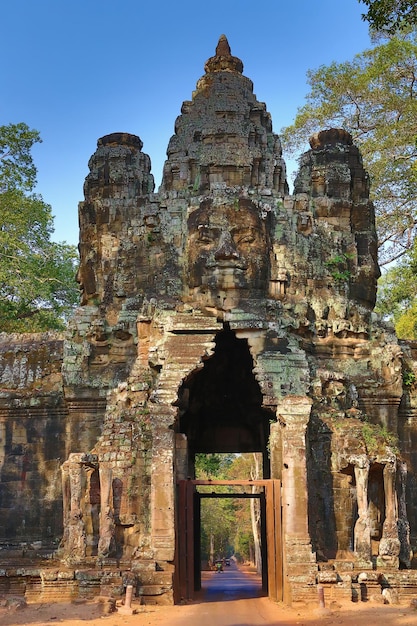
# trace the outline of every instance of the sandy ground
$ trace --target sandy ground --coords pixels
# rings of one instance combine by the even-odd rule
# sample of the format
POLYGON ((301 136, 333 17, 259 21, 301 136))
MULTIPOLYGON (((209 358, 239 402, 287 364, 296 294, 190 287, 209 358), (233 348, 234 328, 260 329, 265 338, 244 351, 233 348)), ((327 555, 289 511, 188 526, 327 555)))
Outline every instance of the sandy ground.
POLYGON ((383 605, 370 602, 335 604, 320 609, 317 605, 306 607, 290 608, 260 596, 259 583, 255 576, 246 573, 239 579, 238 573, 218 574, 214 573, 203 576, 203 589, 197 600, 182 605, 161 607, 153 606, 140 606, 135 598, 132 603, 133 615, 123 613, 124 607, 117 603, 116 611, 105 615, 106 603, 96 601, 48 604, 30 604, 22 607, 4 606, 4 598, 0 605, 0 626, 45 626, 57 623, 66 626, 281 626, 337 625, 342 626, 417 626, 417 607, 402 605, 383 605))
MULTIPOLYGON (((221 626, 225 624, 233 626, 253 626, 256 622, 252 621, 236 621, 230 609, 222 608, 228 620, 222 623, 218 621, 218 616, 214 619, 210 604, 191 604, 183 606, 157 607, 136 607, 138 612, 130 616, 117 612, 103 616, 101 606, 97 603, 73 604, 62 603, 50 605, 32 604, 23 609, 13 610, 0 609, 0 625, 5 626, 16 626, 31 625, 44 626, 58 623, 67 626, 170 626, 202 626, 205 612, 212 626, 221 626)), ((257 600, 265 617, 264 621, 257 621, 266 626, 285 626, 322 624, 326 625, 353 626, 363 625, 370 626, 417 626, 417 610, 409 607, 380 605, 372 606, 368 603, 364 606, 355 604, 321 610, 315 608, 305 609, 292 609, 270 602, 266 597, 257 600)))

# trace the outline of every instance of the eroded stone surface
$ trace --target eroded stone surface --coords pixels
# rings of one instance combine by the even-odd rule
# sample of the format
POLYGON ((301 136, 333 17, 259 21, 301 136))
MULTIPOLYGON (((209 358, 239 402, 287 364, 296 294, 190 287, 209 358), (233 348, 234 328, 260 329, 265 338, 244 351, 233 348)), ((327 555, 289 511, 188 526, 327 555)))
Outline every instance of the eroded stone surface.
MULTIPOLYGON (((85 200, 79 204, 81 302, 64 337, 2 336, 1 341, 0 450, 2 539, 17 542, 60 540, 59 558, 76 575, 71 587, 107 592, 133 583, 143 595, 172 602, 176 527, 176 481, 193 475, 196 452, 262 452, 265 477, 282 480, 285 599, 295 601, 316 597, 316 583, 337 584, 344 594, 355 591, 359 571, 379 572, 374 584, 382 588, 381 574, 412 566, 417 548, 416 469, 417 350, 414 344, 397 341, 393 331, 373 313, 378 275, 374 210, 369 198, 369 180, 351 136, 342 129, 326 129, 311 138, 311 149, 302 156, 293 195, 289 195, 281 146, 265 104, 258 101, 240 60, 233 56, 223 35, 189 101, 184 102, 168 147, 161 188, 155 193, 150 161, 138 136, 120 132, 99 139, 84 186, 85 200), (318 564, 329 564, 328 574, 318 574, 318 564), (63 519, 54 513, 64 503, 63 519), (32 492, 23 490, 30 475, 32 492), (50 525, 50 509, 58 522, 50 525)), ((404 580, 394 576, 393 588, 404 580)))

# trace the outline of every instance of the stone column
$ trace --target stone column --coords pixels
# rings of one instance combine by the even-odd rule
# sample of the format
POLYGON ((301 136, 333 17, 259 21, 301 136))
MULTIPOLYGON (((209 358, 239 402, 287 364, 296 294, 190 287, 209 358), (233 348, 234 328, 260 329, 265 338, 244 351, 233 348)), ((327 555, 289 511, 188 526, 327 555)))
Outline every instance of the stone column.
POLYGON ((112 508, 112 468, 101 464, 99 469, 100 481, 100 524, 98 548, 98 557, 110 557, 115 547, 115 529, 114 518, 112 508))
POLYGON ((155 558, 162 561, 170 561, 174 560, 175 541, 174 498, 174 465, 175 435, 170 428, 162 426, 154 429, 152 460, 151 509, 151 540, 155 558))
POLYGON ((315 555, 312 550, 308 527, 308 502, 306 452, 306 431, 311 409, 312 402, 310 398, 302 396, 287 396, 277 408, 277 417, 282 426, 281 430, 282 440, 282 496, 283 518, 283 546, 284 578, 286 583, 284 591, 284 601, 290 603, 297 600, 298 593, 303 594, 303 588, 309 587, 314 584, 317 570, 315 555))
POLYGON ((61 480, 62 484, 63 504, 63 535, 59 547, 61 552, 65 552, 66 548, 68 544, 68 531, 70 515, 70 486, 69 473, 68 462, 64 462, 61 467, 61 480))
POLYGON ((86 554, 86 540, 82 509, 81 507, 83 476, 83 467, 80 454, 70 454, 68 461, 64 463, 63 468, 64 491, 65 497, 64 504, 66 511, 64 509, 64 537, 65 545, 63 545, 64 557, 74 561, 82 560, 86 554))
POLYGON ((274 423, 271 423, 270 428, 269 449, 270 453, 271 478, 274 479, 282 480, 283 464, 282 457, 283 453, 282 434, 283 425, 278 422, 274 423))
POLYGON ((384 467, 383 475, 384 481, 385 505, 385 520, 383 526, 382 536, 379 547, 379 555, 377 561, 378 566, 398 569, 399 565, 400 542, 398 537, 396 491, 395 487, 396 471, 395 462, 393 463, 387 463, 384 467))
POLYGON ((412 555, 410 537, 410 525, 408 520, 406 502, 407 465, 405 461, 398 461, 398 532, 400 543, 400 550, 399 557, 401 565, 405 566, 407 569, 411 567, 411 563, 412 555))
POLYGON ((367 457, 356 459, 354 467, 356 485, 358 512, 358 518, 355 524, 354 531, 354 550, 358 559, 363 562, 363 567, 371 567, 371 547, 370 524, 368 509, 368 489, 369 467, 369 461, 367 457))
POLYGON ((175 471, 177 480, 186 480, 189 474, 188 461, 188 441, 186 436, 182 433, 177 433, 175 436, 175 471))

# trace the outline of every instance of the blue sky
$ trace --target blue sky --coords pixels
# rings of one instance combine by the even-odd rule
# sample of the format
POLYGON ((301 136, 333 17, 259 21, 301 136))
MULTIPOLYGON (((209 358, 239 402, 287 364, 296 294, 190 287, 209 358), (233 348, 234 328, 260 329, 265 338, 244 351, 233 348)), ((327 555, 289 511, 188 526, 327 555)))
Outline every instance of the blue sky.
MULTIPOLYGON (((52 207, 55 227, 54 240, 78 244, 78 202, 83 199, 83 183, 88 171, 88 160, 95 150, 98 138, 112 132, 124 131, 139 135, 144 143, 143 151, 150 155, 155 183, 159 186, 168 143, 183 101, 190 99, 197 81, 204 73, 204 62, 214 54, 219 36, 224 33, 228 38, 232 53, 244 62, 244 74, 254 82, 254 92, 259 100, 266 102, 276 132, 292 122, 307 93, 306 72, 321 65, 348 60, 370 46, 367 25, 360 18, 366 7, 357 0, 247 0, 211 0, 204 2, 185 0, 1 0, 0 12, 2 31, 2 57, 0 69, 0 125, 22 121, 40 131, 43 141, 33 152, 38 172, 37 190, 52 207)), ((289 174, 293 165, 288 161, 289 174)))

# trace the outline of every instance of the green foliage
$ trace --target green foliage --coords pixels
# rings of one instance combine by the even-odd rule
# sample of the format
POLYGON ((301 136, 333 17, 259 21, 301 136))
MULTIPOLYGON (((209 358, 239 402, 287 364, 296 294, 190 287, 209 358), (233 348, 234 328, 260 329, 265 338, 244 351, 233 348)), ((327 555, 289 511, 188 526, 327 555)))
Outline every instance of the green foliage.
POLYGON ((408 26, 417 24, 417 6, 415 0, 358 0, 369 7, 367 13, 362 15, 362 18, 370 24, 371 29, 379 31, 384 31, 392 34, 398 30, 408 26))
MULTIPOLYGON (((248 526, 242 526, 239 530, 238 534, 236 535, 234 544, 235 554, 240 560, 247 561, 253 560, 254 548, 253 536, 252 529, 248 526)), ((246 518, 249 519, 249 511, 246 518)))
POLYGON ((212 557, 217 558, 222 558, 226 556, 230 556, 233 552, 232 539, 236 531, 236 523, 235 508, 236 500, 232 498, 201 498, 201 549, 202 557, 208 560, 212 557), (211 545, 215 552, 211 555, 211 545))
POLYGON ((232 464, 236 456, 232 454, 200 454, 196 454, 195 459, 195 470, 196 478, 206 479, 211 478, 221 479, 227 477, 228 469, 232 464))
POLYGON ((404 311, 401 315, 399 315, 395 323, 395 327, 397 335, 400 339, 406 339, 417 340, 417 300, 415 300, 409 308, 404 311))
POLYGON ((398 437, 393 433, 383 426, 367 423, 369 422, 364 422, 362 426, 362 435, 368 454, 374 455, 378 453, 384 453, 386 446, 390 448, 394 454, 399 454, 398 437))
POLYGON ((12 189, 19 189, 30 191, 33 189, 36 183, 36 168, 33 162, 31 154, 31 149, 34 143, 41 142, 40 136, 38 131, 29 129, 27 125, 23 123, 0 126, 0 193, 12 189))
POLYGON ((371 199, 375 202, 380 250, 380 263, 385 264, 399 257, 412 246, 417 224, 417 146, 416 142, 417 96, 417 31, 391 38, 343 63, 333 63, 308 72, 308 81, 310 88, 305 105, 298 110, 294 124, 281 130, 284 149, 292 154, 306 147, 309 137, 314 133, 329 127, 343 128, 349 131, 362 152, 365 169, 369 172, 371 180, 371 199))
POLYGON ((392 320, 399 338, 406 339, 417 339, 417 242, 415 241, 412 248, 398 261, 396 265, 383 274, 378 283, 378 297, 376 309, 380 314, 392 320))
MULTIPOLYGON (((248 559, 253 556, 254 544, 248 499, 233 498, 233 491, 227 486, 216 486, 216 493, 231 493, 231 498, 201 498, 201 546, 202 558, 209 560, 211 556, 215 558, 220 558, 239 552, 244 559, 248 559), (210 554, 213 549, 215 554, 210 554)), ((253 454, 197 454, 195 459, 196 477, 230 480, 254 478, 255 469, 253 454)), ((198 491, 203 492, 212 492, 212 487, 199 486, 198 491)))
POLYGON ((403 380, 404 386, 408 387, 412 387, 415 383, 417 379, 416 373, 414 371, 405 369, 403 372, 403 380))
POLYGON ((40 141, 38 132, 31 130, 24 124, 0 126, 0 332, 31 332, 65 328, 65 320, 78 300, 78 290, 75 278, 77 256, 76 247, 51 241, 53 226, 51 207, 44 202, 41 196, 31 192, 36 181, 36 171, 30 152, 33 143, 40 141))
POLYGON ((329 270, 331 275, 335 282, 340 283, 349 281, 351 276, 351 272, 349 268, 349 262, 352 258, 351 254, 344 253, 336 255, 330 259, 325 263, 329 270))

